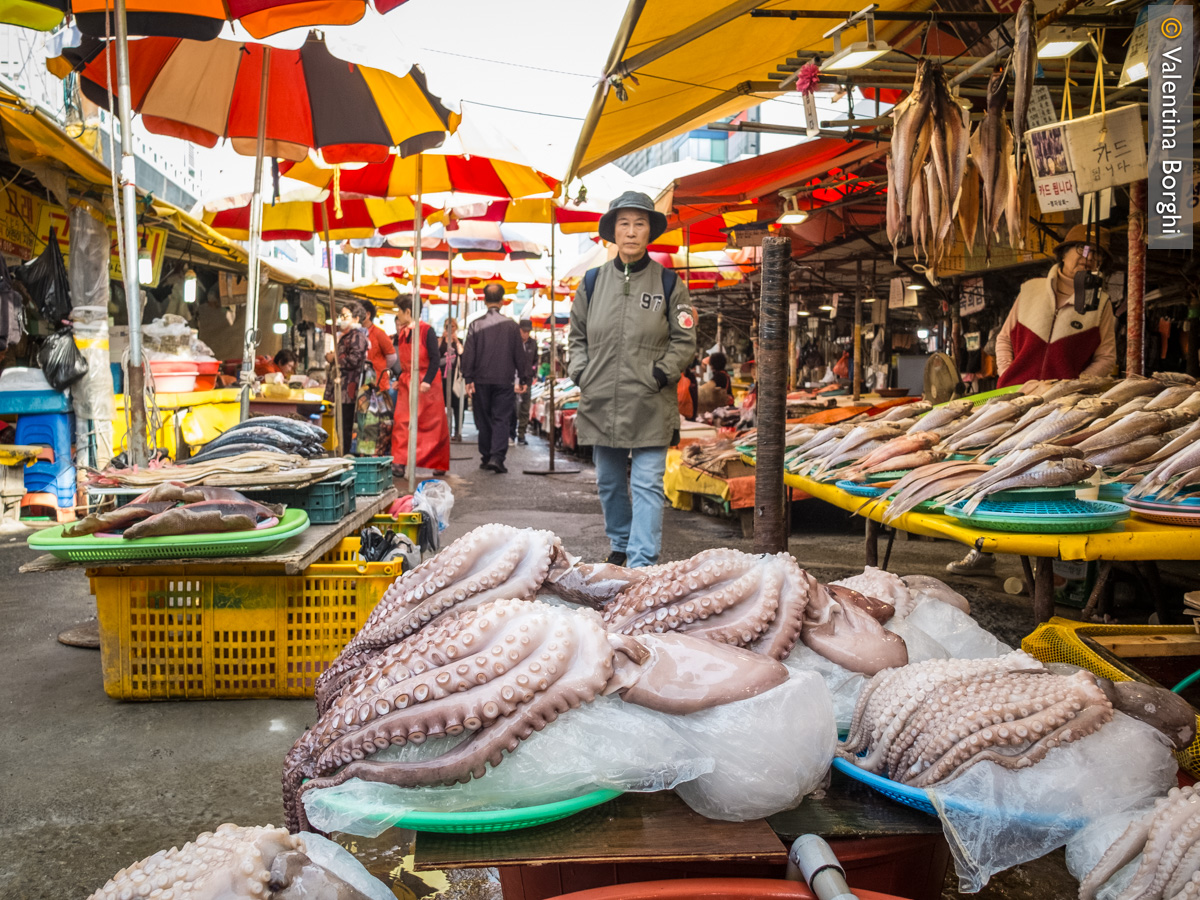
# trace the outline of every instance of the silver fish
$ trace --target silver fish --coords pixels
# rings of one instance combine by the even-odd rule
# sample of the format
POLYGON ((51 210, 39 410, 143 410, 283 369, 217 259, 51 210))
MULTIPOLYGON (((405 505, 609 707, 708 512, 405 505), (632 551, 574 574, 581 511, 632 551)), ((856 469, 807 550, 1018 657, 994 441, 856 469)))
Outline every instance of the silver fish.
POLYGON ((1162 448, 1167 442, 1165 435, 1150 435, 1132 441, 1128 443, 1089 452, 1085 455, 1085 461, 1102 468, 1132 465, 1141 462, 1162 448))
POLYGON ((1134 375, 1126 377, 1117 383, 1102 395, 1102 399, 1112 400, 1122 404, 1141 396, 1157 394, 1161 389, 1161 385, 1155 379, 1143 376, 1134 375))
POLYGON ((954 435, 955 442, 974 434, 1011 421, 1018 418, 1032 408, 1043 405, 1044 401, 1039 396, 1003 395, 1012 398, 998 403, 1002 398, 994 398, 978 408, 954 435))
POLYGON ((949 494, 968 485, 991 468, 984 464, 964 462, 937 463, 916 469, 895 485, 896 492, 892 501, 881 517, 886 522, 890 522, 927 500, 932 500, 949 494))
POLYGON ((1025 471, 993 483, 985 488, 977 490, 962 510, 968 515, 972 515, 987 496, 1007 490, 1024 487, 1053 487, 1074 484, 1087 480, 1097 471, 1097 467, 1080 459, 1069 458, 1065 459, 1043 461, 1025 471))
POLYGON ((932 431, 945 425, 956 421, 969 414, 974 408, 973 402, 969 399, 960 399, 951 401, 935 408, 919 419, 917 423, 912 427, 911 431, 932 431))
POLYGON ((1158 372, 1151 377, 1163 384, 1197 384, 1197 379, 1185 373, 1163 372, 1158 372))
POLYGON ((1134 499, 1152 494, 1169 483, 1172 478, 1200 466, 1200 443, 1186 447, 1162 462, 1126 495, 1134 499))
POLYGON ((1143 409, 1149 411, 1174 408, 1190 398, 1196 391, 1196 387, 1189 385, 1174 385, 1166 388, 1152 398, 1150 402, 1143 409))
POLYGON ((985 117, 977 126, 969 141, 971 155, 979 171, 981 204, 986 258, 990 260, 991 241, 998 236, 999 222, 1004 210, 1009 190, 1011 145, 1012 139, 1005 116, 1007 96, 1003 69, 994 71, 989 81, 985 117))
POLYGON ((1171 417, 1162 412, 1147 411, 1133 414, 1107 428, 1103 431, 1077 444, 1078 449, 1086 453, 1109 448, 1115 446, 1128 443, 1142 437, 1163 433, 1172 429, 1173 421, 1171 417))
POLYGON ((932 404, 924 400, 893 407, 886 410, 872 417, 867 421, 896 421, 916 417, 928 412, 934 408, 932 404))
POLYGON ((1006 434, 1009 427, 1007 423, 1002 423, 974 431, 964 436, 955 438, 946 444, 947 449, 953 451, 983 448, 1000 439, 1006 434))

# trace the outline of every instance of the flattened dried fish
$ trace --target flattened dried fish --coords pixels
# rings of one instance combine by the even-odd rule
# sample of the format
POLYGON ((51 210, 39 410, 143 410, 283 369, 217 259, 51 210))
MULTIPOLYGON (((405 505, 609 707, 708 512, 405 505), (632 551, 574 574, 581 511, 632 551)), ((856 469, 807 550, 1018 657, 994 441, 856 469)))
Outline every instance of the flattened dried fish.
POLYGON ((1044 461, 1020 473, 995 482, 984 488, 974 490, 973 495, 963 508, 965 514, 972 515, 987 496, 1006 490, 1024 487, 1053 487, 1074 484, 1087 480, 1097 471, 1095 466, 1080 459, 1070 458, 1044 461))
POLYGON ((1102 399, 1112 400, 1122 404, 1142 396, 1158 394, 1161 390, 1161 383, 1147 376, 1131 375, 1123 378, 1102 395, 1102 399))
POLYGON ((85 518, 64 527, 62 537, 77 537, 104 532, 120 532, 134 524, 166 510, 175 505, 173 501, 139 502, 134 501, 114 510, 89 515, 85 518))
POLYGON ((1003 69, 996 69, 989 80, 985 117, 977 126, 970 139, 971 155, 979 171, 981 208, 983 221, 985 253, 989 261, 992 241, 998 238, 1000 217, 1005 211, 1010 183, 1011 136, 1005 116, 1007 94, 1003 69))
POLYGON ((253 530, 259 524, 275 517, 274 511, 251 501, 234 502, 228 501, 205 501, 171 508, 150 517, 127 529, 122 536, 127 539, 136 539, 155 536, 214 533, 253 530))
POLYGON ((1036 12, 1034 0, 1023 0, 1017 12, 1017 32, 1013 55, 1014 83, 1013 118, 1013 138, 1018 147, 1017 156, 1021 156, 1021 147, 1027 123, 1027 117, 1035 75, 1036 57, 1036 33, 1035 22, 1036 12))
POLYGON ((966 247, 969 253, 973 253, 975 244, 980 208, 980 186, 979 171, 972 157, 968 156, 959 201, 957 220, 966 247))
POLYGON ((964 399, 954 400, 932 409, 929 413, 922 417, 918 421, 910 430, 914 432, 919 431, 932 431, 966 416, 975 408, 972 400, 964 399))

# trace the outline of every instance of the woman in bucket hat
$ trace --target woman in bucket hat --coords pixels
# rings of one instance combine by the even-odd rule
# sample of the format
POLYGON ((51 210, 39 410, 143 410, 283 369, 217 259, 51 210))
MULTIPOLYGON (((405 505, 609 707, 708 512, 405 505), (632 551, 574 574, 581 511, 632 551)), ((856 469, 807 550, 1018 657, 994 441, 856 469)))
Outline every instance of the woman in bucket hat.
POLYGON ((606 532, 612 548, 608 561, 637 567, 656 563, 660 552, 664 497, 663 484, 667 450, 680 424, 675 384, 696 351, 695 318, 685 282, 648 256, 646 247, 666 230, 666 218, 646 194, 630 191, 616 199, 598 224, 601 237, 616 246, 617 258, 588 272, 576 292, 570 319, 570 375, 582 392, 575 424, 580 444, 592 445, 606 532))

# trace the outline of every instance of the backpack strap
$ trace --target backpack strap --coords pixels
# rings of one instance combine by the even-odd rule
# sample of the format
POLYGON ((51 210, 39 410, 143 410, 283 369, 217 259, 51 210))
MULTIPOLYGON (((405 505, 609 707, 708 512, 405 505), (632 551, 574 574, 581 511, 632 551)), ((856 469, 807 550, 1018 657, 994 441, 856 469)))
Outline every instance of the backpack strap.
MULTIPOLYGON (((663 267, 662 276, 662 282, 664 290, 664 314, 669 318, 670 313, 669 302, 678 280, 677 274, 671 269, 663 267)), ((600 271, 599 267, 595 267, 586 271, 583 280, 589 303, 593 302, 596 282, 600 271)))

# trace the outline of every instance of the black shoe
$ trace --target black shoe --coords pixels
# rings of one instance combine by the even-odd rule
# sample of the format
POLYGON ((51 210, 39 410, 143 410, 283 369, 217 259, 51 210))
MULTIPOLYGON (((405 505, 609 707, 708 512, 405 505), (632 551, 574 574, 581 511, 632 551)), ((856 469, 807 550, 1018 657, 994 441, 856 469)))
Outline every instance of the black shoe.
POLYGON ((392 465, 392 474, 394 478, 406 478, 406 470, 404 466, 400 465, 392 465))
POLYGON ((606 559, 605 562, 609 564, 624 566, 627 560, 627 553, 619 551, 612 551, 606 559))
POLYGON ((520 445, 527 445, 527 441, 525 437, 521 436, 522 437, 518 437, 517 442, 520 445))
POLYGON ((479 466, 480 469, 491 469, 490 458, 484 458, 481 462, 479 466))
POLYGON ((489 467, 492 471, 501 474, 506 474, 508 471, 503 462, 492 462, 489 467))
POLYGON ((446 475, 448 471, 441 469, 433 469, 432 474, 436 477, 442 477, 446 475))

